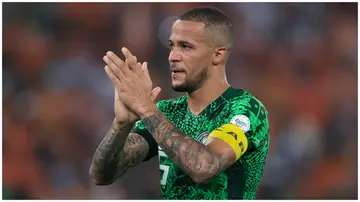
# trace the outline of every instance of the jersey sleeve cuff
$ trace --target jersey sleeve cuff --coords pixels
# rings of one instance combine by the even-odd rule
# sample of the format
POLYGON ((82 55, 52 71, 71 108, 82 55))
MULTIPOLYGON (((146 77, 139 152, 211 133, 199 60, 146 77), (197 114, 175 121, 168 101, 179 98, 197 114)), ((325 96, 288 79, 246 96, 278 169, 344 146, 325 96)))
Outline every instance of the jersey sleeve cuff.
POLYGON ((158 146, 155 140, 148 130, 144 129, 134 128, 131 131, 131 133, 136 133, 143 137, 147 142, 149 146, 149 150, 148 154, 144 160, 142 161, 144 162, 149 160, 155 156, 158 155, 158 146))

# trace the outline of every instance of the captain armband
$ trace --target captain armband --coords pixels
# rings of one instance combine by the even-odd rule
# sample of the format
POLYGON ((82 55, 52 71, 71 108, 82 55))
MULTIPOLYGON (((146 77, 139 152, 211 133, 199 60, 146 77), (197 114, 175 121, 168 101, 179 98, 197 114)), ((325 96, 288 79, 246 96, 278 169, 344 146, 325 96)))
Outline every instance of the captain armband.
POLYGON ((236 160, 238 160, 246 151, 248 147, 248 141, 244 133, 240 128, 233 124, 225 124, 211 132, 209 136, 207 137, 217 138, 221 139, 227 143, 234 151, 236 155, 236 160))

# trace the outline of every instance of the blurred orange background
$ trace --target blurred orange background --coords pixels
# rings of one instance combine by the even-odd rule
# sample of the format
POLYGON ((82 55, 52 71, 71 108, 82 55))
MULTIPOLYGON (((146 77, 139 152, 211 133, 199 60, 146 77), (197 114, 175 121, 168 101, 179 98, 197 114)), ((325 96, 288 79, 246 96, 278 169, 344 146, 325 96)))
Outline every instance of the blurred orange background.
POLYGON ((271 127, 271 145, 257 199, 357 199, 357 3, 218 3, 214 4, 190 3, 3 3, 3 199, 156 199, 161 197, 160 192, 158 162, 156 158, 133 169, 113 185, 106 187, 97 187, 90 182, 88 171, 93 153, 111 125, 113 118, 113 88, 104 71, 102 58, 108 49, 120 54, 121 47, 126 46, 142 61, 148 61, 153 81, 163 89, 159 99, 175 98, 181 94, 171 91, 167 42, 174 17, 196 6, 211 5, 222 9, 233 19, 236 32, 236 46, 227 67, 228 80, 233 87, 245 89, 259 98, 268 109, 271 127))

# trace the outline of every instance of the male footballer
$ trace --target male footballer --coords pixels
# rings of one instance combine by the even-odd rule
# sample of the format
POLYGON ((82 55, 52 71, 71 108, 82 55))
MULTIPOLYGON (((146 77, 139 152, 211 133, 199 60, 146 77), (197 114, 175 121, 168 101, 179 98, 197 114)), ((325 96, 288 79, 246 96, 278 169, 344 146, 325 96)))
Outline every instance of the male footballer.
POLYGON ((96 185, 110 185, 129 169, 158 155, 160 162, 160 181, 163 199, 207 199, 211 200, 226 199, 254 199, 260 182, 269 145, 269 126, 266 109, 260 101, 244 90, 231 87, 226 80, 225 67, 234 43, 233 24, 224 13, 218 9, 211 7, 199 7, 191 10, 181 15, 172 27, 169 43, 170 52, 168 58, 170 65, 172 87, 175 91, 187 93, 176 99, 159 101, 155 105, 154 101, 161 90, 158 86, 152 90, 152 82, 147 69, 147 63, 138 63, 136 57, 132 55, 128 49, 123 48, 122 52, 125 57, 125 62, 112 52, 107 52, 104 58, 106 64, 105 71, 115 87, 115 118, 111 128, 95 152, 90 170, 90 174, 96 185))

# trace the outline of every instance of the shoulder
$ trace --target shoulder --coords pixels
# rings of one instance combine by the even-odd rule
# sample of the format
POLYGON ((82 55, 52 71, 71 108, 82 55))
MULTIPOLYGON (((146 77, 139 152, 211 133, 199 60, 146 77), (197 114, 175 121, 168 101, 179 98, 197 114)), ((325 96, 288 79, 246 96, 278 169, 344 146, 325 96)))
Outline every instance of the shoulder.
POLYGON ((242 111, 246 110, 251 112, 254 113, 262 113, 267 114, 267 111, 264 105, 260 100, 250 93, 244 90, 240 89, 234 89, 234 91, 233 96, 228 99, 228 103, 231 110, 237 110, 242 111))
POLYGON ((269 132, 268 113, 263 103, 253 95, 246 91, 245 90, 237 89, 238 94, 230 98, 228 101, 230 111, 230 115, 228 118, 228 122, 239 127, 245 134, 248 138, 251 143, 250 149, 251 148, 255 149, 268 142, 269 136, 269 132))
POLYGON ((255 131, 258 126, 264 125, 268 125, 268 113, 263 103, 253 95, 246 91, 241 89, 234 89, 233 95, 228 100, 228 106, 230 113, 228 119, 229 122, 240 127, 245 133, 249 131, 253 130, 255 131))
POLYGON ((252 94, 247 91, 242 89, 238 89, 234 88, 232 92, 232 96, 231 96, 227 99, 229 103, 234 104, 257 104, 261 106, 264 106, 264 104, 256 97, 252 94))

